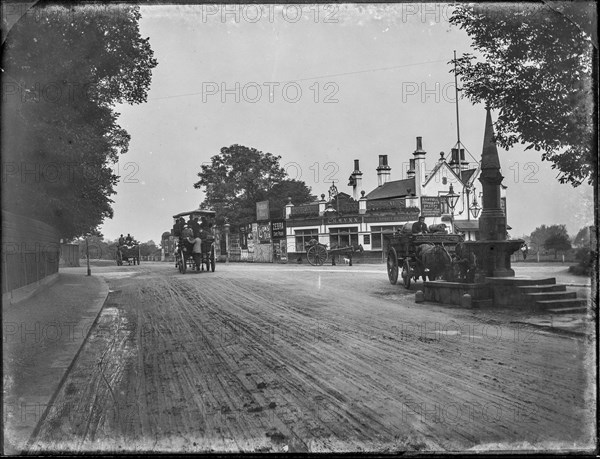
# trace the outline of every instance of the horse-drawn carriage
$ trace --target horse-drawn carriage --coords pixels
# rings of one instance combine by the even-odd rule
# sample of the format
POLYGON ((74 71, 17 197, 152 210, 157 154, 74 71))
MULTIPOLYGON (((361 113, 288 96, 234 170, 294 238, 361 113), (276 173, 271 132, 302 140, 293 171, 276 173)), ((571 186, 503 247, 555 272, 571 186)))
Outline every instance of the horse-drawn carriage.
POLYGON ((171 232, 173 236, 178 238, 175 254, 175 267, 184 275, 188 268, 199 271, 215 271, 215 242, 213 224, 216 213, 214 211, 201 209, 181 213, 173 216, 174 224, 171 232), (199 235, 201 242, 201 254, 195 254, 193 253, 194 243, 183 236, 183 229, 180 223, 181 219, 185 219, 185 217, 202 219, 199 235))
POLYGON ((391 284, 396 284, 400 273, 404 287, 410 288, 411 280, 417 281, 421 276, 423 280, 441 280, 453 281, 463 277, 464 262, 460 253, 460 248, 464 239, 461 235, 455 234, 438 233, 412 234, 401 230, 390 237, 387 256, 387 265, 388 277, 391 284))
POLYGON ((140 265, 140 248, 139 243, 134 241, 132 242, 128 242, 124 244, 117 247, 116 256, 116 260, 117 266, 122 266, 126 262, 130 265, 140 265))

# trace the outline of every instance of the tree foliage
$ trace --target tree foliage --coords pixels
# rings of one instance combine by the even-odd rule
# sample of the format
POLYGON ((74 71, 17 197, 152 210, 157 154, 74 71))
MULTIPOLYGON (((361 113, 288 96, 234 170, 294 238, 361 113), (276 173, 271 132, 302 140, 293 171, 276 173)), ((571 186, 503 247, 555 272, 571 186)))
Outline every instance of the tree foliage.
POLYGON ((269 200, 271 210, 284 207, 288 196, 292 198, 294 204, 301 204, 311 200, 310 190, 303 181, 289 180, 285 171, 279 164, 281 157, 244 146, 235 144, 229 147, 223 147, 218 155, 212 156, 210 164, 203 164, 198 174, 199 180, 193 186, 198 189, 204 188, 205 196, 204 205, 213 209, 217 212, 217 223, 221 224, 226 219, 233 225, 241 225, 256 221, 256 203, 262 201, 269 200))
POLYGON ((543 224, 532 232, 530 236, 530 240, 533 245, 535 250, 538 251, 543 247, 546 248, 545 245, 546 241, 551 237, 557 237, 563 239, 569 240, 568 231, 567 233, 566 225, 555 225, 547 226, 543 224))
POLYGON ((113 215, 111 195, 118 180, 112 169, 120 155, 127 152, 130 136, 117 122, 118 115, 112 107, 117 103, 137 104, 145 102, 151 79, 151 71, 157 64, 148 40, 140 36, 138 23, 140 15, 138 6, 118 6, 102 7, 91 5, 66 7, 58 6, 37 6, 14 25, 3 45, 4 62, 3 160, 4 208, 42 220, 58 228, 64 238, 70 238, 91 231, 113 215))
POLYGON ((573 245, 577 247, 583 247, 590 248, 591 237, 590 230, 590 226, 585 226, 580 229, 576 235, 573 240, 573 245))
POLYGON ((557 257, 557 251, 565 251, 571 249, 571 244, 569 239, 567 235, 563 234, 551 234, 544 243, 544 248, 548 250, 554 250, 555 258, 557 257))
POLYGON ((559 171, 559 181, 576 186, 587 180, 591 184, 596 178, 597 162, 593 140, 593 102, 592 73, 594 48, 590 37, 595 31, 593 2, 556 2, 552 5, 545 3, 519 3, 511 5, 490 3, 460 4, 453 12, 449 22, 465 30, 472 40, 472 47, 482 55, 483 61, 471 54, 464 54, 451 62, 456 63, 464 94, 474 103, 484 102, 499 113, 495 124, 496 142, 507 149, 518 142, 543 153, 541 158, 552 162, 552 167, 559 171))

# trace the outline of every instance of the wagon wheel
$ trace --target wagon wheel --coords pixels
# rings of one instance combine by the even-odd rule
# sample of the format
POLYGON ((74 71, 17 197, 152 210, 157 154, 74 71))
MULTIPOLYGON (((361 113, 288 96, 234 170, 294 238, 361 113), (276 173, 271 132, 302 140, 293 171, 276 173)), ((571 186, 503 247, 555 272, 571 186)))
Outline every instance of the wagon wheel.
POLYGON ((410 287, 411 281, 411 277, 414 273, 414 272, 411 268, 409 259, 405 257, 402 268, 402 273, 403 283, 405 287, 405 288, 409 289, 410 287))
POLYGON ((185 256, 183 250, 181 249, 179 253, 179 270, 181 274, 185 274, 187 269, 187 261, 185 258, 185 256))
POLYGON ((388 251, 387 260, 387 265, 388 277, 391 284, 394 285, 397 283, 399 270, 398 264, 398 260, 396 251, 393 247, 388 251))
POLYGON ((216 271, 215 270, 215 255, 214 242, 211 246, 210 257, 210 267, 212 272, 216 271))
POLYGON ((319 265, 319 266, 324 264, 328 257, 327 250, 323 246, 319 245, 315 245, 308 249, 307 256, 308 260, 311 265, 315 266, 319 265))

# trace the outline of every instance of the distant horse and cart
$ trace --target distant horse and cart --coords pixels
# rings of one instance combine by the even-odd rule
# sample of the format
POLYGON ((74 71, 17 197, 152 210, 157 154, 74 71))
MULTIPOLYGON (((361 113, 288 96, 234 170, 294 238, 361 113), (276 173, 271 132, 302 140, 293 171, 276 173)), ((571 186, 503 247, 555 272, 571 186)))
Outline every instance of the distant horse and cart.
POLYGON ((139 244, 135 241, 129 241, 125 244, 117 246, 116 256, 116 260, 117 266, 121 266, 125 263, 136 265, 140 265, 140 248, 139 244))

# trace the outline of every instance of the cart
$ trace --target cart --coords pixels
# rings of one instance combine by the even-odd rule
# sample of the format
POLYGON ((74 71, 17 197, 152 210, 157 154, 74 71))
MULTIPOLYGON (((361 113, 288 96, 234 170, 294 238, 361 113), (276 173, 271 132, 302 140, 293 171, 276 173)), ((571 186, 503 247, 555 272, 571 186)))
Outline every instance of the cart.
POLYGON ((307 250, 307 258, 309 263, 314 266, 321 266, 328 260, 330 253, 332 256, 332 265, 336 265, 335 260, 335 255, 347 255, 349 259, 349 266, 352 266, 352 256, 354 252, 358 251, 362 253, 364 249, 363 250, 362 244, 336 248, 327 250, 327 244, 322 244, 314 240, 312 240, 305 244, 307 250))
POLYGON ((463 236, 455 234, 412 234, 400 232, 393 234, 389 240, 389 246, 387 254, 387 271, 389 280, 392 285, 396 284, 400 274, 405 288, 409 289, 412 280, 417 281, 421 276, 425 281, 427 276, 430 280, 434 280, 440 276, 439 272, 444 272, 441 276, 445 280, 450 280, 446 266, 426 266, 418 248, 423 245, 433 246, 433 250, 440 252, 451 267, 456 244, 463 242, 463 236))
POLYGON ((135 242, 134 243, 122 245, 117 247, 116 256, 116 260, 117 266, 122 266, 126 262, 130 265, 140 265, 140 250, 139 243, 135 242))

